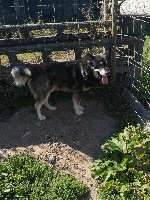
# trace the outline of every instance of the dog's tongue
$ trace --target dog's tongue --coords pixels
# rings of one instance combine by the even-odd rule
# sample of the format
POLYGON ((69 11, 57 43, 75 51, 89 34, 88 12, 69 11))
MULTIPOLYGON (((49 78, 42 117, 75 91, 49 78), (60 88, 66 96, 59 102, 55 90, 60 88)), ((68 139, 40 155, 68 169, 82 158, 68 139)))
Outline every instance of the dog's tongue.
POLYGON ((104 76, 103 74, 102 79, 102 83, 104 84, 108 84, 108 79, 106 75, 104 76))

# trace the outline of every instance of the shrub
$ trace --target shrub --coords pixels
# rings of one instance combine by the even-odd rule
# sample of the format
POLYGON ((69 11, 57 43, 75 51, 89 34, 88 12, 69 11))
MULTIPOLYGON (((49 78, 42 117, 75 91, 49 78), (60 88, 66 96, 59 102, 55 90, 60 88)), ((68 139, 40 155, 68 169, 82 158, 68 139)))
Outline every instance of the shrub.
POLYGON ((148 174, 150 171, 150 148, 149 150, 150 142, 150 131, 142 129, 140 125, 135 126, 129 126, 125 128, 123 133, 118 134, 118 135, 113 137, 105 143, 102 147, 102 153, 99 158, 92 167, 93 174, 91 175, 98 181, 99 187, 99 200, 114 200, 112 199, 121 200, 146 200, 150 199, 150 174, 148 174))
POLYGON ((49 168, 47 165, 28 155, 21 156, 17 155, 18 156, 11 157, 5 161, 0 163, 0 195, 1 199, 21 200, 25 199, 36 200, 52 200, 56 199, 63 200, 76 200, 87 193, 87 189, 84 185, 77 181, 74 177, 57 172, 49 168))

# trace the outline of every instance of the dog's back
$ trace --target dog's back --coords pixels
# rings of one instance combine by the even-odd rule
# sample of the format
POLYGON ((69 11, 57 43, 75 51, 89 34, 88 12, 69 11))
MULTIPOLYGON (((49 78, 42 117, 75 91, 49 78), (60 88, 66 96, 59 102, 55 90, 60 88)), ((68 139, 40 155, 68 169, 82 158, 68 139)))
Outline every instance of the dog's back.
POLYGON ((51 86, 55 85, 54 86, 58 89, 63 90, 68 88, 68 90, 69 90, 73 89, 76 84, 76 81, 81 82, 82 82, 83 77, 82 77, 79 66, 78 67, 77 61, 72 61, 74 62, 57 62, 43 63, 36 65, 30 65, 30 64, 23 66, 16 66, 12 68, 11 75, 13 76, 14 80, 16 86, 24 86, 27 81, 29 86, 36 82, 38 83, 41 79, 42 80, 45 82, 47 78, 51 83, 51 86))

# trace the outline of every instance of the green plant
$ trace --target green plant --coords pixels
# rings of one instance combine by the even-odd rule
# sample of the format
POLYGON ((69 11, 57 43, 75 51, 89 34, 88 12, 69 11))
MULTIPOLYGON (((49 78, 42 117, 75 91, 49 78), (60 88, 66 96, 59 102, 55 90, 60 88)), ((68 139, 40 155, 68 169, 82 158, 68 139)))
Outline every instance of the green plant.
POLYGON ((81 197, 87 193, 87 189, 84 185, 77 181, 74 177, 57 172, 49 168, 47 165, 28 155, 19 156, 21 155, 17 155, 9 158, 5 161, 0 163, 0 195, 1 199, 9 200, 7 199, 15 200, 19 199, 20 200, 26 199, 35 200, 55 200, 53 199, 60 200, 77 200, 81 197))
POLYGON ((150 199, 150 173, 149 175, 150 169, 150 148, 149 150, 150 142, 150 131, 142 129, 140 125, 135 126, 129 126, 125 128, 123 132, 107 141, 102 147, 102 153, 99 158, 95 163, 92 168, 93 173, 92 176, 98 181, 99 185, 99 200, 111 200, 115 199, 126 200, 130 199, 131 200, 146 200, 150 199))
POLYGON ((150 55, 150 36, 146 36, 146 38, 143 49, 143 56, 142 69, 141 69, 142 71, 140 76, 136 84, 136 86, 138 89, 138 95, 139 93, 141 94, 139 98, 141 99, 146 98, 144 99, 149 99, 150 101, 150 80, 149 76, 150 72, 150 59, 149 61, 150 55))

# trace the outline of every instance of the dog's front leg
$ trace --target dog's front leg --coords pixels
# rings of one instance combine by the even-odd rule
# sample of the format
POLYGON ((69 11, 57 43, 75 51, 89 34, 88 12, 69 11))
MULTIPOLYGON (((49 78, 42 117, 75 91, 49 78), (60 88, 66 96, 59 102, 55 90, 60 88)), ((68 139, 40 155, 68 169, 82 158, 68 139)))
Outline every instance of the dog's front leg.
POLYGON ((81 94, 83 93, 79 92, 74 92, 73 95, 73 106, 76 114, 79 115, 83 114, 83 112, 84 108, 80 105, 81 94))
POLYGON ((39 101, 38 103, 38 100, 35 104, 35 108, 37 112, 38 118, 40 120, 44 120, 47 118, 45 116, 41 114, 41 108, 43 104, 43 102, 39 101))

